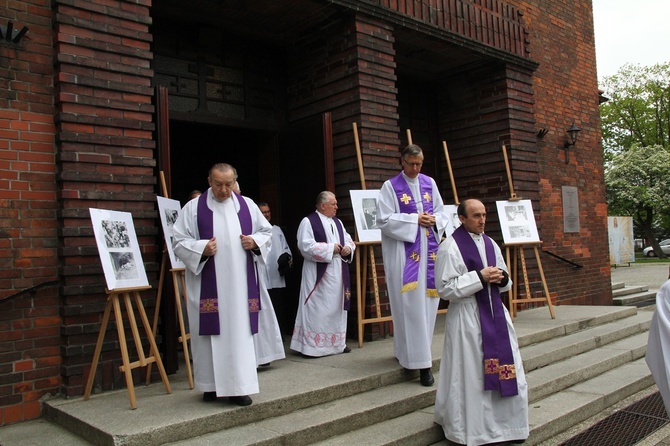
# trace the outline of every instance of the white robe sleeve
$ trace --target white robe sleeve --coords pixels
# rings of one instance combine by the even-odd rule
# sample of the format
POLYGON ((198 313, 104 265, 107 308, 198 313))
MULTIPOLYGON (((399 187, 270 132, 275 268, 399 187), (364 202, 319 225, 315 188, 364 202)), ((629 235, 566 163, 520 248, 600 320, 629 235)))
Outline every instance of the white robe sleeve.
POLYGON ((413 242, 416 238, 418 227, 418 214, 412 214, 400 213, 397 202, 397 198, 390 181, 386 181, 381 188, 377 203, 377 215, 376 220, 377 226, 385 236, 404 242, 413 242))
POLYGON ((199 236, 197 221, 197 214, 198 200, 192 200, 184 206, 179 217, 173 226, 173 249, 175 254, 184 264, 187 269, 196 275, 200 274, 207 260, 201 262, 202 255, 209 240, 201 240, 199 236))
POLYGON ((340 224, 342 227, 343 232, 345 241, 345 245, 349 247, 351 251, 350 255, 346 258, 342 257, 344 258, 341 259, 347 263, 351 263, 353 260, 356 247, 355 243, 348 232, 347 233, 346 229, 341 221, 340 220, 340 224))
POLYGON ((307 260, 324 263, 331 263, 333 259, 334 249, 335 243, 320 243, 315 240, 311 224, 308 218, 306 216, 300 223, 297 234, 297 245, 303 257, 307 260))
MULTIPOLYGON (((439 246, 435 267, 435 272, 436 286, 439 297, 445 300, 454 300, 467 298, 472 296, 484 288, 484 287, 476 271, 468 271, 456 242, 451 236, 439 246)), ((500 249, 494 242, 494 247, 496 258, 496 265, 508 273, 508 270, 500 249)), ((508 283, 503 287, 499 287, 499 292, 504 292, 510 290, 513 282, 510 277, 508 283)))
POLYGON ((256 256, 259 261, 266 263, 271 248, 272 230, 272 226, 263 215, 257 205, 250 199, 246 197, 242 197, 246 202, 252 219, 253 233, 243 235, 251 235, 260 251, 260 256, 256 256))

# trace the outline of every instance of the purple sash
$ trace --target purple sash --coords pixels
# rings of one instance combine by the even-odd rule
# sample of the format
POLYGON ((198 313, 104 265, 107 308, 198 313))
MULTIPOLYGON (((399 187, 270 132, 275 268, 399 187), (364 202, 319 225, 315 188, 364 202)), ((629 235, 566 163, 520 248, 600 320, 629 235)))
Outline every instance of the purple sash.
MULTIPOLYGON (((502 397, 518 395, 515 366, 503 305, 498 286, 490 284, 491 294, 489 304, 487 285, 475 295, 478 306, 482 333, 482 344, 484 356, 484 390, 500 390, 502 397)), ((484 268, 476 244, 464 226, 460 226, 453 232, 453 237, 458 246, 468 271, 479 271, 484 268)), ((492 240, 486 235, 482 234, 485 245, 488 266, 496 266, 496 256, 492 240)))
MULTIPOLYGON (((311 225, 315 240, 320 243, 327 243, 327 238, 324 226, 317 212, 314 212, 307 217, 311 225)), ((348 311, 350 308, 351 293, 350 286, 350 277, 348 264, 342 266, 342 272, 344 296, 343 310, 348 311)), ((316 289, 324 275, 327 268, 328 264, 324 262, 317 262, 317 273, 315 285, 305 300, 305 304, 316 289)), ((345 246, 345 242, 343 226, 339 219, 333 217, 337 228, 340 241, 340 245, 345 246)))
MULTIPOLYGON (((220 333, 218 297, 215 266, 215 255, 206 261, 201 274, 200 311, 200 320, 199 335, 219 335, 220 333)), ((251 251, 247 251, 247 274, 248 302, 251 330, 252 334, 258 333, 258 311, 260 311, 260 295, 256 268, 251 251)), ((213 235, 213 212, 207 205, 207 192, 200 196, 198 203, 198 228, 201 239, 211 239, 213 235)), ((248 206, 242 195, 237 195, 240 206, 238 217, 243 235, 247 235, 253 233, 253 225, 248 206)))
MULTIPOLYGON (((426 296, 438 297, 434 276, 434 265, 437 254, 438 244, 435 233, 431 229, 419 226, 414 242, 404 242, 405 252, 405 265, 403 273, 401 293, 411 290, 417 289, 421 255, 421 230, 425 230, 427 238, 426 296)), ((400 213, 417 214, 418 212, 410 187, 401 173, 390 179, 391 184, 397 197, 400 213)), ((423 211, 432 214, 433 210, 432 183, 429 176, 419 174, 420 193, 423 206, 423 211)))

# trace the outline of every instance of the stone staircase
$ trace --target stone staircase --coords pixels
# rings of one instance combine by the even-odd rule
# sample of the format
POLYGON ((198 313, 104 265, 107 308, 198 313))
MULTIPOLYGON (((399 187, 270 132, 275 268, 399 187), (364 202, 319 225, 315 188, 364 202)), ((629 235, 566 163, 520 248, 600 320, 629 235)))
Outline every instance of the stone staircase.
POLYGON ((633 286, 628 286, 624 282, 612 283, 613 305, 626 306, 632 305, 639 307, 647 306, 655 304, 655 298, 657 290, 650 290, 648 286, 643 286, 639 285, 633 286))
MULTIPOLYGON (((392 355, 392 339, 366 343, 349 354, 320 358, 305 358, 287 351, 287 358, 259 371, 261 394, 253 396, 254 404, 248 407, 238 407, 223 402, 203 403, 199 391, 189 390, 184 372, 170 377, 173 394, 167 395, 161 382, 136 387, 138 408, 130 411, 126 389, 93 395, 89 401, 55 399, 44 403, 44 418, 76 434, 82 443, 71 441, 67 444, 128 445, 347 445, 446 445, 441 428, 433 423, 433 409, 436 387, 427 388, 419 385, 417 373, 403 371, 392 355)), ((654 307, 617 306, 601 307, 577 306, 557 306, 553 321, 545 307, 518 313, 515 322, 530 391, 529 417, 531 432, 527 445, 538 445, 551 439, 654 384, 644 361, 648 329, 654 307)), ((433 345, 434 373, 438 370, 443 342, 444 320, 442 314, 438 319, 433 345)), ((12 446, 0 430, 0 444, 12 446)))

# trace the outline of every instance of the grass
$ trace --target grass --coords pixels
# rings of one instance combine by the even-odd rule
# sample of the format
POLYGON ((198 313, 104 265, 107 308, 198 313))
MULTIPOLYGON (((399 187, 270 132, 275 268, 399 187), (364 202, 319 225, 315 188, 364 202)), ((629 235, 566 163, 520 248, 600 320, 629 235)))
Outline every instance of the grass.
POLYGON ((638 263, 670 263, 670 258, 665 258, 661 259, 656 257, 646 257, 641 253, 643 252, 637 252, 636 255, 635 262, 638 263))

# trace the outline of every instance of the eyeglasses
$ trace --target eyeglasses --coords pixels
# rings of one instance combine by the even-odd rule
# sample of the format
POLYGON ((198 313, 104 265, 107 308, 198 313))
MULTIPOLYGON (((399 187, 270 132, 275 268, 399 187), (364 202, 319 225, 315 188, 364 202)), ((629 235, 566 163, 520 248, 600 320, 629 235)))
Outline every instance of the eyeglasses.
POLYGON ((404 159, 402 159, 402 163, 406 164, 408 166, 415 168, 421 167, 423 163, 424 162, 414 163, 410 163, 408 162, 404 159))

